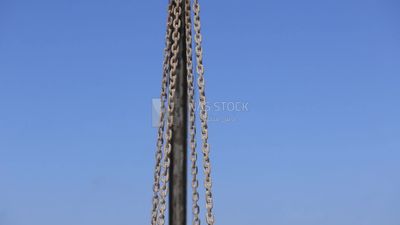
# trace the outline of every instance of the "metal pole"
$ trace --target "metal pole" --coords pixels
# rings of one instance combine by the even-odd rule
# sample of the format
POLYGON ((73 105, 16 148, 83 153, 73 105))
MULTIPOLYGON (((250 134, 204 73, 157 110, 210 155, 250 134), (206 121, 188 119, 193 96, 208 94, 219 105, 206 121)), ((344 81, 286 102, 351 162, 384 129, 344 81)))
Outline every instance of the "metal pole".
POLYGON ((187 114, 188 110, 187 99, 187 72, 186 68, 185 19, 184 8, 185 10, 185 1, 181 1, 181 7, 182 11, 180 20, 181 20, 179 47, 178 60, 175 95, 174 100, 174 115, 172 131, 172 146, 170 170, 169 197, 169 225, 186 225, 187 183, 187 114))

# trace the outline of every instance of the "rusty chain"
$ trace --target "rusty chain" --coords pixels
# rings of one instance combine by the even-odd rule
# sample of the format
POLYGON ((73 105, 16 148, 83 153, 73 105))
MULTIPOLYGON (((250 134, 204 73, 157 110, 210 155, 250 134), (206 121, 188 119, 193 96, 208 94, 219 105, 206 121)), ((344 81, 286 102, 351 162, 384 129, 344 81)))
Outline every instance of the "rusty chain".
POLYGON ((208 143, 208 123, 207 125, 208 117, 206 106, 205 86, 204 75, 203 57, 202 46, 201 24, 200 19, 200 5, 198 0, 194 0, 194 23, 195 37, 196 65, 197 63, 196 69, 198 76, 198 85, 200 104, 200 116, 201 126, 202 148, 203 155, 204 179, 204 184, 206 192, 206 221, 208 225, 213 225, 214 223, 213 207, 212 184, 211 175, 210 152, 210 147, 208 143))
POLYGON ((172 31, 171 30, 171 23, 172 19, 171 15, 172 9, 172 4, 168 5, 167 23, 166 32, 164 53, 163 68, 162 79, 160 100, 161 104, 160 114, 158 127, 157 146, 155 158, 156 162, 154 175, 153 194, 152 202, 151 225, 156 225, 157 221, 159 200, 160 179, 161 167, 162 154, 162 150, 164 139, 165 116, 166 110, 165 106, 167 99, 167 91, 166 93, 168 82, 169 68, 170 50, 171 44, 170 40, 172 31))
MULTIPOLYGON (((168 191, 169 174, 172 132, 174 105, 173 101, 175 93, 176 72, 178 64, 179 40, 181 36, 179 32, 181 25, 180 15, 184 9, 185 32, 187 83, 188 88, 187 90, 189 110, 189 137, 190 147, 192 199, 192 212, 193 216, 192 225, 200 225, 200 213, 198 188, 199 184, 197 177, 198 173, 197 161, 196 142, 195 102, 194 98, 195 92, 194 76, 193 71, 192 28, 191 13, 192 15, 191 0, 185 0, 185 9, 180 8, 183 0, 169 0, 168 12, 165 51, 164 52, 163 71, 161 93, 161 109, 159 121, 157 141, 156 162, 154 177, 151 221, 151 225, 165 225, 166 202, 168 191), (166 141, 164 145, 164 134, 166 141)), ((211 172, 210 153, 210 147, 208 141, 208 116, 206 108, 206 103, 204 73, 202 42, 200 15, 200 6, 198 0, 194 0, 193 6, 194 34, 196 63, 197 83, 199 95, 202 149, 203 157, 204 181, 206 205, 206 224, 213 225, 215 222, 213 211, 213 202, 211 172)))
POLYGON ((199 184, 197 178, 198 169, 197 164, 196 140, 195 113, 194 87, 193 67, 192 60, 193 56, 192 47, 192 36, 191 11, 190 0, 185 0, 185 31, 186 41, 185 39, 186 47, 186 57, 187 65, 186 63, 187 75, 187 83, 188 88, 187 92, 188 96, 189 114, 189 121, 190 149, 191 169, 192 181, 191 179, 192 193, 192 213, 193 217, 192 222, 193 225, 200 225, 200 208, 198 204, 199 198, 199 194, 197 190, 199 184))
POLYGON ((168 115, 166 133, 166 142, 164 146, 163 169, 161 178, 162 184, 160 192, 159 213, 157 221, 158 225, 164 225, 165 223, 166 200, 168 192, 169 173, 171 148, 172 132, 173 121, 174 103, 173 101, 175 93, 176 73, 177 68, 178 64, 178 58, 179 47, 178 43, 180 36, 179 29, 181 25, 180 15, 182 11, 181 6, 181 0, 174 0, 173 13, 174 18, 172 23, 173 29, 172 37, 173 43, 171 49, 172 55, 170 59, 170 67, 168 93, 168 115))

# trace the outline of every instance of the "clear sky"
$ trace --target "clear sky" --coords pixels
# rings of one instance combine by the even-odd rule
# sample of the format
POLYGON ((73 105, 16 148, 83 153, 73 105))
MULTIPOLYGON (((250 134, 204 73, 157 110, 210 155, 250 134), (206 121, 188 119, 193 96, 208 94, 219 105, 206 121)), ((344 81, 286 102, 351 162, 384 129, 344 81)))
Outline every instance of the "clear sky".
MULTIPOLYGON (((211 106, 210 139, 212 150, 216 218, 219 225, 400 225, 400 209, 400 3, 395 0, 289 0, 277 1, 255 0, 203 1, 202 10, 208 101, 217 104, 240 102, 248 107, 232 112, 211 106)), ((166 1, 82 0, 0 0, 0 225, 130 225, 149 224, 152 179, 156 133, 152 125, 152 98, 159 97, 164 28, 166 13, 166 1)))

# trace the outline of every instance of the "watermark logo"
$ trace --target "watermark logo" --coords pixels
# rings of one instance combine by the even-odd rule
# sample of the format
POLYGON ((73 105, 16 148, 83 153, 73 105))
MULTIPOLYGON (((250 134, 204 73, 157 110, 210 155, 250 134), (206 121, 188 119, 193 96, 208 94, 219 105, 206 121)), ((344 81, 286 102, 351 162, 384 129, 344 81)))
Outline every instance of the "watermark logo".
MULTIPOLYGON (((238 117, 238 113, 249 112, 249 103, 244 101, 216 101, 214 102, 207 102, 205 106, 205 110, 207 111, 208 115, 208 123, 214 122, 225 123, 225 124, 230 123, 237 121, 238 117)), ((152 127, 159 127, 159 122, 161 110, 161 98, 152 98, 152 127)), ((200 104, 197 102, 195 105, 195 109, 197 116, 200 109, 200 104)))
POLYGON ((161 111, 161 99, 159 98, 153 98, 152 101, 152 127, 157 127, 159 126, 159 122, 161 111))

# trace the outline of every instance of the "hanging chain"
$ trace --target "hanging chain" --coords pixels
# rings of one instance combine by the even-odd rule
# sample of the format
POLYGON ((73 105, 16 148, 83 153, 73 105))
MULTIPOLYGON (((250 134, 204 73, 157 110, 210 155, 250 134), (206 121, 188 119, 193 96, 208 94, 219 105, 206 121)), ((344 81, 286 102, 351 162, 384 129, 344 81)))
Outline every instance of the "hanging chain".
POLYGON ((161 198, 160 199, 158 221, 158 225, 164 225, 165 223, 166 199, 168 191, 167 185, 169 181, 169 176, 170 158, 171 148, 172 132, 173 120, 174 104, 173 100, 175 95, 176 71, 178 64, 178 55, 179 47, 178 43, 180 36, 179 29, 181 25, 180 15, 182 10, 180 5, 182 0, 174 0, 174 4, 173 13, 174 17, 173 24, 173 30, 172 37, 173 43, 171 49, 172 55, 170 61, 170 75, 168 91, 168 114, 166 136, 167 141, 164 147, 163 169, 163 173, 161 178, 162 182, 160 193, 161 198))
MULTIPOLYGON (((168 8, 167 28, 166 35, 166 42, 164 53, 161 99, 161 110, 159 122, 157 141, 156 162, 154 177, 152 207, 152 215, 151 225, 165 225, 166 200, 168 192, 169 172, 172 143, 172 133, 174 106, 175 87, 178 63, 179 41, 181 35, 179 31, 181 24, 180 17, 183 9, 184 10, 186 45, 187 90, 189 110, 189 119, 190 145, 192 200, 193 225, 200 225, 200 208, 198 204, 199 198, 198 188, 199 184, 197 177, 198 169, 197 165, 195 111, 195 102, 194 97, 195 89, 193 69, 192 37, 191 4, 191 0, 185 0, 185 9, 180 8, 183 0, 170 0, 168 8), (164 136, 165 135, 166 142, 164 145, 164 136)), ((197 81, 200 103, 201 136, 202 144, 205 195, 206 203, 206 221, 208 225, 214 225, 212 186, 210 156, 210 147, 208 143, 208 124, 207 126, 208 114, 206 108, 206 103, 204 73, 200 16, 200 6, 198 0, 194 0, 194 20, 196 67, 196 71, 198 75, 197 81)))
POLYGON ((195 119, 195 111, 194 90, 194 86, 193 67, 192 60, 193 56, 192 51, 192 38, 191 11, 190 0, 185 0, 185 19, 186 53, 186 57, 187 65, 186 63, 187 75, 187 80, 188 88, 187 92, 188 96, 189 114, 190 152, 191 166, 191 172, 192 178, 191 182, 192 190, 192 212, 193 216, 192 223, 194 225, 200 225, 200 216, 199 218, 200 209, 198 204, 199 198, 199 194, 197 190, 199 184, 197 178, 198 169, 197 164, 196 139, 195 138, 196 134, 195 119))
POLYGON ((156 156, 155 154, 156 162, 154 176, 153 192, 152 205, 152 211, 151 215, 152 219, 151 221, 151 225, 156 225, 157 221, 158 208, 159 202, 160 177, 161 170, 162 150, 164 139, 165 115, 166 108, 165 106, 167 99, 167 93, 166 93, 169 70, 170 50, 171 45, 170 41, 171 37, 171 23, 172 19, 171 15, 172 11, 172 4, 168 4, 167 24, 165 42, 162 79, 161 92, 160 99, 161 105, 159 121, 158 128, 157 145, 156 156))
POLYGON ((194 0, 194 22, 196 53, 196 61, 197 65, 196 69, 198 76, 198 84, 200 103, 200 116, 201 124, 202 148, 203 156, 204 178, 205 176, 204 184, 206 191, 206 221, 208 225, 213 225, 215 221, 214 220, 214 216, 212 211, 213 207, 212 186, 211 174, 210 153, 210 148, 208 142, 208 126, 207 124, 208 116, 206 108, 205 83, 204 78, 204 68, 203 64, 202 41, 201 29, 200 16, 200 9, 199 0, 194 0))

